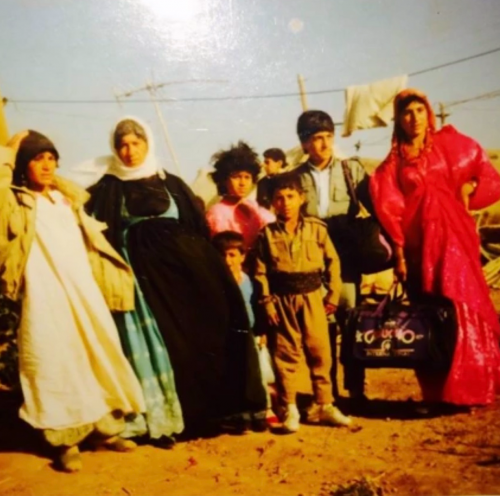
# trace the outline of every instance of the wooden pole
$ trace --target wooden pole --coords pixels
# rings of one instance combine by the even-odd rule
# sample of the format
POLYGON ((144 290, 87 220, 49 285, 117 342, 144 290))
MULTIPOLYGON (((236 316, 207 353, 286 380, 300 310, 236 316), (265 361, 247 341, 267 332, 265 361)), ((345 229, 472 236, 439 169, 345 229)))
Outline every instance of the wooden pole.
POLYGON ((0 145, 4 145, 8 142, 9 136, 6 117, 5 115, 4 108, 8 100, 2 96, 0 91, 0 145))
POLYGON ((445 112, 445 106, 444 104, 440 102, 439 105, 439 112, 437 115, 437 116, 440 120, 440 124, 442 128, 444 126, 446 122, 446 118, 450 115, 445 112))
POLYGON ((298 82, 301 101, 302 109, 304 112, 308 110, 307 99, 305 88, 304 80, 302 76, 299 73, 298 78, 298 82))

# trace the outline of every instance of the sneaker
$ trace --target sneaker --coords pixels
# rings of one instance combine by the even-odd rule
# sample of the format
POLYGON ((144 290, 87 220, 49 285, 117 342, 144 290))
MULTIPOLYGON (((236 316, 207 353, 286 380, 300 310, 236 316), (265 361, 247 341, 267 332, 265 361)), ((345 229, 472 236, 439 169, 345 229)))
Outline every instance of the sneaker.
POLYGON ((335 426, 350 426, 352 423, 352 419, 346 416, 336 407, 331 404, 327 404, 325 405, 321 405, 319 411, 319 423, 324 425, 335 426))
POLYGON ((320 412, 321 406, 314 402, 305 410, 305 422, 308 423, 312 424, 316 424, 320 422, 320 412))
POLYGON ((283 424, 283 431, 286 433, 293 433, 298 431, 300 426, 300 414, 296 405, 294 404, 288 404, 285 414, 283 424))

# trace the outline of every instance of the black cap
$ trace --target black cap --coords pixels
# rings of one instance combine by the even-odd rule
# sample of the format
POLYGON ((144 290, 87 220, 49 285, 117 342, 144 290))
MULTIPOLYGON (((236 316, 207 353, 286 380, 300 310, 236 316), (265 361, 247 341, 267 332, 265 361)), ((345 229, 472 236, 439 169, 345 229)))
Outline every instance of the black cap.
POLYGON ((29 134, 21 141, 16 157, 14 173, 14 182, 17 184, 21 184, 20 179, 26 175, 27 168, 30 161, 39 154, 47 151, 53 153, 57 161, 59 158, 59 153, 50 139, 38 132, 33 130, 29 130, 29 134))

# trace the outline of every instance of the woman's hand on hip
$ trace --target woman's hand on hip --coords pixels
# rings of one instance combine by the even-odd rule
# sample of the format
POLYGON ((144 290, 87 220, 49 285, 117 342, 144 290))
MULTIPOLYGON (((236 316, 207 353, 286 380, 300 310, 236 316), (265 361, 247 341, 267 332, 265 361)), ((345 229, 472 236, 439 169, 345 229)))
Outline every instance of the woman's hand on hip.
POLYGON ((476 180, 473 179, 464 183, 461 188, 461 194, 462 200, 467 210, 469 210, 469 206, 470 196, 474 193, 476 189, 478 184, 476 180))

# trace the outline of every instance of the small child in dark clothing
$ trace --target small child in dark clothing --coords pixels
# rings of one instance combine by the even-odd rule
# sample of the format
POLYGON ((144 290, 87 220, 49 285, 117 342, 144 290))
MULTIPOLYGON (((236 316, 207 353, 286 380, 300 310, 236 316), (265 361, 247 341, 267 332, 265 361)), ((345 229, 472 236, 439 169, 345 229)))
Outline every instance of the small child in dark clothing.
POLYGON ((267 150, 263 154, 264 159, 263 163, 263 167, 266 173, 266 176, 260 179, 257 184, 257 200, 258 204, 267 209, 271 209, 272 203, 272 199, 271 192, 273 179, 287 167, 286 155, 280 148, 272 148, 267 150))
MULTIPOLYGON (((243 236, 239 233, 232 231, 224 231, 214 236, 213 243, 216 248, 224 258, 228 267, 233 275, 238 284, 245 303, 250 324, 252 330, 256 322, 252 306, 253 290, 253 285, 249 277, 243 270, 243 265, 245 261, 246 255, 244 240, 243 236)), ((271 400, 267 382, 262 374, 263 370, 259 370, 266 393, 266 402, 267 410, 264 418, 270 423, 275 416, 271 408, 271 400)), ((258 336, 254 338, 255 352, 259 353, 258 347, 264 347, 263 337, 258 336)), ((260 430, 255 428, 256 419, 257 415, 254 415, 253 423, 254 425, 254 430, 260 430)), ((261 425, 260 419, 261 415, 259 413, 257 423, 261 425)), ((260 426, 264 429, 264 424, 260 426)))

